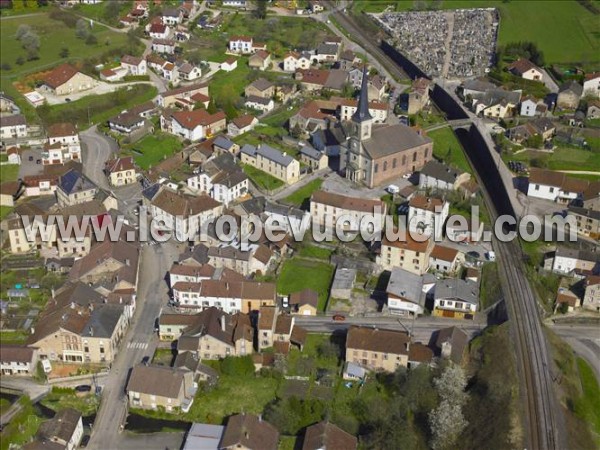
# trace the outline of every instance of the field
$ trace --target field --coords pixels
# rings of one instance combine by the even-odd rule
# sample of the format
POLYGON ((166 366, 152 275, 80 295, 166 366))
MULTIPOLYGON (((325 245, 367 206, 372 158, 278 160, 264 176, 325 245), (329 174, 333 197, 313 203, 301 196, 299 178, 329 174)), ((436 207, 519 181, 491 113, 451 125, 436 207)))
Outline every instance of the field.
MULTIPOLYGON (((600 33, 598 33, 598 18, 574 0, 562 1, 531 1, 523 0, 501 1, 473 0, 441 1, 441 9, 451 9, 485 7, 497 7, 500 13, 499 45, 520 41, 534 41, 543 52, 547 63, 566 62, 577 62, 588 63, 600 61, 600 33)), ((409 1, 396 2, 382 1, 359 1, 354 4, 354 11, 380 12, 391 4, 396 11, 404 11, 413 9, 415 2, 409 1)), ((430 5, 432 1, 420 1, 425 6, 430 5)))
POLYGON ((327 261, 330 259, 333 250, 326 248, 319 247, 315 245, 307 245, 303 244, 299 249, 298 254, 300 257, 320 259, 327 261))
MULTIPOLYGON (((538 166, 545 167, 552 170, 595 171, 600 172, 600 151, 593 151, 576 148, 557 148, 553 153, 541 152, 530 150, 511 155, 503 155, 506 161, 511 160, 520 161, 538 166)), ((590 179, 599 179, 600 176, 588 175, 581 178, 590 179)), ((582 175, 576 174, 572 174, 573 177, 579 177, 582 175)))
POLYGON ((13 181, 17 180, 19 172, 19 165, 15 164, 10 164, 8 165, 4 165, 0 166, 0 182, 13 181))
POLYGON ((49 124, 59 122, 66 122, 75 123, 79 126, 80 130, 88 128, 91 124, 102 123, 123 111, 132 107, 153 99, 157 94, 157 90, 154 86, 142 85, 135 85, 120 89, 114 92, 100 95, 93 95, 87 96, 79 100, 68 103, 51 106, 42 106, 38 108, 39 115, 45 124, 49 124))
POLYGON ((306 210, 310 207, 310 198, 313 192, 319 189, 323 183, 323 179, 315 179, 304 186, 298 189, 284 199, 284 203, 285 202, 298 207, 301 207, 306 210))
POLYGON ((134 153, 134 158, 139 167, 145 170, 157 164, 167 157, 171 156, 182 148, 182 143, 175 136, 160 133, 146 136, 132 146, 134 153))
POLYGON ((329 289, 333 274, 333 266, 327 263, 316 262, 298 258, 293 258, 285 261, 282 269, 277 281, 277 289, 280 294, 288 294, 308 288, 315 290, 319 295, 319 299, 318 310, 322 312, 325 308, 329 289))
POLYGON ((66 27, 62 22, 51 19, 48 13, 44 13, 33 16, 2 19, 2 25, 0 29, 0 61, 1 65, 9 64, 12 68, 8 70, 2 69, 3 82, 6 76, 13 78, 23 74, 51 67, 63 61, 73 61, 98 56, 112 49, 122 48, 126 46, 129 37, 124 33, 118 33, 100 25, 94 26, 93 33, 97 39, 98 43, 94 45, 87 45, 84 40, 76 37, 75 29, 66 27), (39 60, 27 61, 27 52, 16 39, 15 35, 18 28, 22 24, 29 25, 40 37, 39 60), (61 57, 60 53, 63 48, 68 48, 69 56, 65 58, 61 57), (26 60, 22 65, 18 65, 16 61, 20 56, 26 60))
POLYGON ((242 375, 236 376, 221 374, 216 387, 209 392, 197 394, 194 403, 186 417, 196 422, 217 424, 221 424, 225 417, 242 411, 249 414, 261 414, 266 404, 275 398, 279 383, 276 378, 259 377, 242 375))
POLYGON ((243 169, 246 174, 251 180, 255 185, 261 189, 269 191, 276 189, 284 185, 284 182, 276 178, 261 170, 249 165, 244 165, 243 169))
POLYGON ((467 172, 472 173, 472 170, 467 160, 464 152, 458 140, 450 127, 444 128, 432 131, 427 134, 434 142, 433 153, 435 157, 450 165, 467 172))
POLYGON ((575 412, 591 424, 596 434, 600 435, 600 390, 598 381, 592 369, 585 359, 577 357, 577 365, 581 382, 582 391, 582 395, 579 400, 574 406, 575 412))

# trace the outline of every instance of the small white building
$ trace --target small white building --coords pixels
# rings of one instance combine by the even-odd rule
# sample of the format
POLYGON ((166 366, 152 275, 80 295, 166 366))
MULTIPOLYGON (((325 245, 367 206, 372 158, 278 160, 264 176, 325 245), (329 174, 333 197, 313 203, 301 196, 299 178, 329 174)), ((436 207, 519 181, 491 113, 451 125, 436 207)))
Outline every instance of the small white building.
POLYGON ((247 97, 245 101, 245 107, 247 108, 254 109, 259 111, 266 112, 270 111, 274 109, 274 103, 273 99, 260 97, 258 96, 252 95, 247 97))
POLYGON ((125 68, 131 76, 143 76, 147 74, 147 63, 145 59, 140 57, 136 57, 128 55, 124 55, 121 59, 121 66, 125 68))
POLYGON ((596 73, 587 74, 584 79, 583 88, 583 96, 591 96, 595 97, 600 98, 600 72, 594 72, 596 73))
POLYGON ((434 235, 436 239, 442 239, 444 226, 449 214, 449 202, 436 197, 428 197, 421 195, 414 195, 409 202, 408 221, 408 229, 412 232, 430 236, 434 235))
POLYGON ((234 36, 229 39, 228 47, 230 52, 241 54, 251 54, 253 51, 253 40, 251 37, 243 36, 234 36))
POLYGON ((237 59, 233 57, 228 57, 220 66, 220 70, 222 70, 228 72, 235 70, 237 67, 237 59))

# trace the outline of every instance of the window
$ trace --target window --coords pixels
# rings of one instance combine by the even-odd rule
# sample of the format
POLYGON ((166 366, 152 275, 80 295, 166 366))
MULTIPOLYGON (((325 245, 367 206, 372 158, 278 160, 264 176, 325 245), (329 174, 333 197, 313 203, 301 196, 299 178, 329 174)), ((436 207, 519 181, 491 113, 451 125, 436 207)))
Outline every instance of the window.
POLYGON ((393 158, 392 164, 392 168, 396 168, 397 166, 397 159, 395 158, 393 158))
POLYGON ((412 161, 415 162, 417 159, 417 153, 415 153, 417 152, 413 153, 412 161))
POLYGON ((386 171, 387 169, 387 161, 384 161, 383 166, 383 171, 386 171))
POLYGON ((374 167, 374 172, 377 173, 378 171, 378 167, 379 167, 377 163, 376 163, 374 167))
POLYGON ((406 165, 407 160, 406 155, 403 155, 402 160, 402 165, 406 165))

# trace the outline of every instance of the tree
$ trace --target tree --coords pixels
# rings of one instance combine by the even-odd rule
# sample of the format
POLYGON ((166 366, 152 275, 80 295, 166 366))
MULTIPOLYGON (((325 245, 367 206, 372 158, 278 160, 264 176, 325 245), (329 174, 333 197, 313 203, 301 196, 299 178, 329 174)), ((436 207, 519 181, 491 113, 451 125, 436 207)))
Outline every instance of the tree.
POLYGON ((298 123, 296 123, 290 132, 291 136, 296 139, 300 138, 302 134, 302 129, 298 123))
POLYGON ((17 40, 21 40, 26 34, 32 31, 31 27, 30 26, 25 24, 21 24, 17 29, 17 30, 15 35, 17 40))
POLYGON ((466 427, 467 423, 463 415, 462 408, 468 398, 465 392, 467 380, 463 370, 459 365, 450 364, 444 370, 440 376, 434 380, 434 386, 441 400, 441 402, 437 408, 430 412, 429 417, 429 422, 432 435, 431 445, 434 450, 453 448, 457 438, 466 427))
POLYGON ((69 56, 70 52, 68 48, 67 47, 63 47, 60 52, 59 55, 61 58, 67 58, 69 56))
POLYGON ((540 134, 536 134, 526 139, 525 144, 527 147, 536 148, 541 148, 543 145, 543 138, 540 134))
POLYGON ((256 8, 254 11, 254 16, 259 19, 265 19, 267 15, 267 4, 266 0, 257 0, 256 3, 256 8))
POLYGON ((348 82, 346 82, 342 87, 342 97, 348 98, 352 98, 354 94, 355 90, 352 84, 348 82))
POLYGON ((27 60, 29 61, 38 60, 39 58, 39 53, 37 49, 31 48, 33 49, 29 49, 27 53, 27 60))
POLYGON ((80 39, 85 39, 89 36, 90 32, 89 26, 88 22, 84 19, 79 19, 76 24, 76 36, 80 39))
POLYGON ((93 34, 89 34, 87 37, 86 42, 85 40, 86 45, 94 45, 98 43, 96 36, 93 34))
POLYGON ((339 359, 341 356, 341 351, 340 346, 328 340, 318 344, 317 349, 317 353, 320 358, 327 359, 332 359, 334 358, 339 359))
POLYGON ((432 436, 431 446, 435 450, 455 448, 453 447, 458 437, 465 428, 467 424, 462 412, 462 406, 447 400, 443 400, 437 408, 430 413, 429 419, 432 436))
POLYGON ((120 10, 120 2, 114 1, 108 1, 110 2, 105 2, 106 4, 104 11, 104 18, 109 22, 113 21, 119 16, 120 10))
POLYGON ((40 46, 40 40, 38 34, 32 31, 30 31, 23 35, 21 39, 22 46, 25 50, 29 51, 34 50, 38 50, 40 46))

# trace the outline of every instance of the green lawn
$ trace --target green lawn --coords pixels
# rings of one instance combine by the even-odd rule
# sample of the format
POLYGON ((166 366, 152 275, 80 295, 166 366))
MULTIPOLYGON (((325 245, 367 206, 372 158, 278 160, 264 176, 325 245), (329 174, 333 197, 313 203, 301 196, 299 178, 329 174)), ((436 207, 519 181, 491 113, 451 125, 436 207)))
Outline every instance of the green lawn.
MULTIPOLYGON (((302 353, 297 348, 293 347, 290 351, 288 358, 288 369, 291 375, 307 375, 299 369, 299 360, 311 358, 314 362, 314 367, 323 368, 327 369, 331 371, 336 371, 341 361, 334 356, 330 355, 321 355, 318 350, 319 346, 331 340, 332 336, 328 334, 309 333, 307 337, 302 353)), ((345 338, 335 342, 343 348, 345 344, 345 338)))
POLYGON ((280 294, 288 294, 308 288, 315 290, 319 295, 318 311, 324 311, 334 270, 333 266, 327 263, 317 262, 299 258, 293 258, 285 261, 282 269, 277 281, 277 289, 280 294))
POLYGON ((247 164, 243 165, 243 169, 246 174, 251 180, 255 185, 261 189, 269 191, 276 189, 284 185, 284 182, 278 179, 263 171, 247 164))
MULTIPOLYGON (((598 18, 574 0, 548 1, 514 0, 510 1, 466 0, 441 1, 441 8, 448 9, 483 7, 497 7, 500 13, 499 45, 520 41, 534 41, 543 52, 546 63, 567 62, 600 62, 600 34, 598 30, 598 18)), ((380 12, 391 3, 397 11, 411 10, 416 2, 410 1, 395 2, 359 1, 354 3, 354 9, 359 10, 363 9, 369 12, 380 12)), ((428 0, 419 2, 426 6, 432 2, 428 0)), ((599 2, 593 2, 597 8, 599 2)))
POLYGON ((74 28, 69 28, 62 22, 51 19, 48 13, 32 16, 15 19, 3 19, 0 29, 0 63, 11 65, 11 70, 2 70, 2 77, 14 77, 31 72, 50 68, 54 65, 64 61, 73 61, 98 56, 112 49, 124 48, 127 44, 128 38, 126 34, 115 32, 103 26, 97 25, 93 27, 93 33, 97 39, 97 45, 86 45, 85 40, 76 37, 74 28), (17 28, 22 24, 29 25, 38 35, 40 39, 39 60, 27 61, 27 52, 15 38, 17 28), (63 48, 69 48, 69 57, 61 58, 60 53, 63 48), (16 61, 20 56, 26 60, 22 65, 18 65, 16 61))
MULTIPOLYGON (((542 166, 552 170, 596 171, 600 172, 600 151, 593 151, 576 148, 564 148, 556 148, 553 153, 541 152, 533 150, 524 151, 517 154, 503 154, 503 159, 507 161, 509 160, 522 161, 532 166, 532 160, 536 166, 542 166)), ((594 180, 600 178, 597 176, 589 175, 589 176, 572 174, 571 176, 594 180)))
POLYGON ((311 258, 322 259, 328 261, 330 258, 333 251, 329 249, 319 247, 315 245, 302 245, 298 252, 298 256, 302 257, 311 258))
POLYGON ((0 342, 7 344, 21 344, 25 343, 29 335, 24 331, 2 331, 0 334, 0 342))
POLYGON ((147 169, 157 164, 166 158, 174 154, 182 148, 182 144, 177 137, 162 133, 146 136, 131 146, 134 151, 134 158, 139 167, 143 169, 147 169), (137 153, 138 151, 141 155, 137 153))
POLYGON ((244 89, 249 82, 250 69, 248 66, 248 57, 242 57, 238 59, 238 64, 236 69, 230 72, 226 72, 220 71, 215 74, 212 79, 209 86, 209 93, 210 97, 216 106, 224 111, 229 118, 238 116, 238 103, 241 103, 241 98, 244 93, 244 89))
POLYGON ((433 153, 435 157, 450 165, 467 172, 472 173, 472 170, 467 160, 463 149, 450 126, 432 131, 427 134, 433 141, 433 153))
POLYGON ((584 419, 591 424, 596 434, 600 436, 600 390, 599 383, 592 368, 584 359, 577 357, 577 364, 582 390, 582 395, 574 405, 574 409, 576 414, 584 419))
POLYGON ((74 389, 53 387, 50 393, 44 397, 41 404, 55 411, 59 411, 68 408, 72 408, 78 410, 85 416, 94 414, 96 412, 99 405, 99 397, 91 393, 85 396, 79 397, 76 394, 74 389))
POLYGON ((221 374, 216 387, 207 393, 202 392, 197 394, 191 409, 184 417, 187 420, 204 423, 221 424, 224 418, 230 415, 242 412, 253 414, 261 414, 266 404, 274 399, 280 383, 276 378, 248 376, 233 376, 221 374))
POLYGON ((80 129, 85 129, 94 124, 103 123, 112 117, 127 109, 153 99, 157 95, 157 90, 154 86, 144 85, 136 85, 126 87, 110 93, 99 95, 90 95, 73 102, 58 105, 50 106, 45 105, 38 108, 38 112, 44 123, 49 124, 59 122, 69 122, 78 124, 80 129))
POLYGON ((313 192, 319 189, 323 183, 323 179, 315 179, 304 186, 298 189, 284 199, 284 202, 300 207, 304 209, 308 210, 310 205, 310 198, 313 192))
POLYGON ((0 165, 0 182, 13 181, 17 180, 19 172, 19 165, 13 164, 7 165, 0 165))
POLYGON ((8 399, 4 398, 0 398, 0 415, 4 414, 11 406, 11 402, 8 399))

